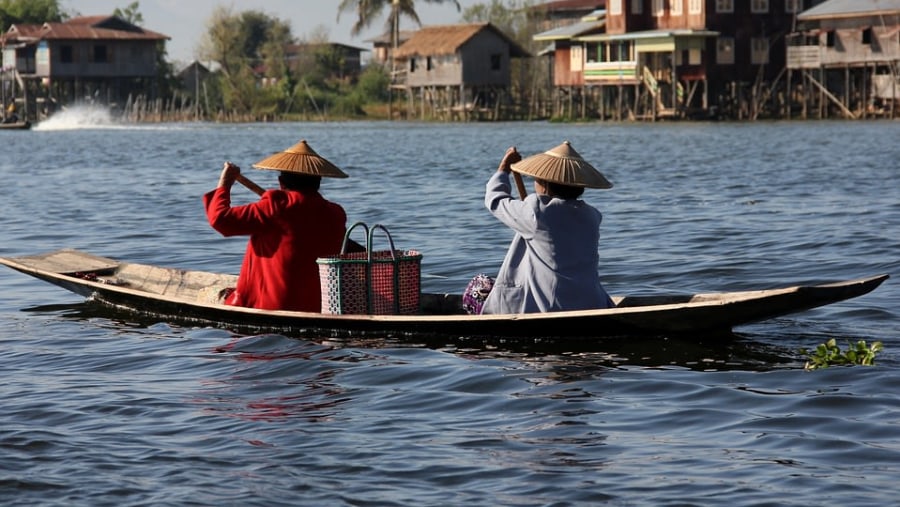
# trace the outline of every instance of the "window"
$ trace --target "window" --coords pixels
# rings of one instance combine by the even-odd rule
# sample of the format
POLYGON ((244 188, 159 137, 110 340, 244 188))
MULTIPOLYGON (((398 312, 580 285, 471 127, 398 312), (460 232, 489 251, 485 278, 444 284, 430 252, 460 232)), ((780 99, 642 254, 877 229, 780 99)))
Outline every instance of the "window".
POLYGON ((660 17, 664 16, 665 12, 665 0, 652 0, 652 12, 655 17, 660 17))
POLYGON ((95 45, 93 48, 92 61, 98 63, 107 63, 108 59, 107 46, 103 45, 95 45))
POLYGON ((868 27, 862 30, 862 44, 868 45, 872 44, 873 34, 873 29, 870 27, 868 27))
POLYGON ((73 46, 69 45, 64 45, 60 47, 60 63, 74 63, 74 53, 73 46))
POLYGON ((596 43, 586 43, 583 49, 584 49, 585 56, 584 60, 587 62, 598 62, 601 54, 600 46, 596 43))
POLYGON ((751 0, 751 13, 768 13, 769 9, 769 0, 751 0))
POLYGON ((688 65, 700 65, 702 62, 702 54, 700 49, 689 49, 688 52, 688 65))
POLYGON ((498 53, 490 54, 490 67, 492 71, 500 71, 502 67, 502 55, 498 53))
POLYGON ((631 0, 631 13, 634 14, 642 14, 643 12, 643 0, 631 0))
POLYGON ((802 11, 802 0, 785 0, 785 13, 796 13, 802 11))
POLYGON ((689 0, 689 14, 701 14, 702 12, 703 0, 689 0))
POLYGON ((768 39, 764 37, 751 39, 751 63, 757 65, 769 64, 769 44, 768 39))
POLYGON ((834 30, 829 30, 826 34, 826 46, 831 48, 835 47, 836 43, 836 34, 834 30))
POLYGON ((622 15, 622 2, 625 0, 610 0, 609 5, 609 15, 622 15))
POLYGON ((579 71, 583 70, 584 54, 582 46, 571 46, 570 51, 570 71, 579 71))
POLYGON ((717 41, 717 49, 716 60, 718 64, 734 64, 735 58, 734 43, 734 39, 730 37, 719 37, 717 41))
POLYGON ((631 53, 632 53, 631 42, 629 41, 620 41, 618 42, 613 42, 610 48, 610 61, 620 62, 631 61, 633 60, 631 53))
POLYGON ((681 16, 683 12, 682 9, 683 0, 670 0, 670 14, 673 16, 681 16))
POLYGON ((415 58, 410 58, 409 61, 409 67, 408 71, 409 73, 413 73, 415 72, 417 67, 416 60, 415 58))
POLYGON ((434 69, 433 61, 431 56, 427 56, 426 59, 426 70, 429 71, 434 69))
POLYGON ((716 0, 715 4, 717 13, 731 13, 734 11, 733 0, 716 0))

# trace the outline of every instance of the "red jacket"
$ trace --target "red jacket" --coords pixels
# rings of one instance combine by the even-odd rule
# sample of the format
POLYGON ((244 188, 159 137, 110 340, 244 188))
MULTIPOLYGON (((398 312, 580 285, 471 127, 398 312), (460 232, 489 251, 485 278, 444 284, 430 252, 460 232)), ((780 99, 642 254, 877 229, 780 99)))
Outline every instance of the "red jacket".
POLYGON ((209 192, 202 197, 210 226, 225 236, 250 235, 235 291, 226 299, 225 304, 271 310, 321 311, 321 293, 316 258, 339 253, 346 228, 346 214, 341 206, 326 200, 317 192, 303 192, 287 190, 270 190, 265 192, 257 203, 231 207, 230 188, 221 187, 209 192))

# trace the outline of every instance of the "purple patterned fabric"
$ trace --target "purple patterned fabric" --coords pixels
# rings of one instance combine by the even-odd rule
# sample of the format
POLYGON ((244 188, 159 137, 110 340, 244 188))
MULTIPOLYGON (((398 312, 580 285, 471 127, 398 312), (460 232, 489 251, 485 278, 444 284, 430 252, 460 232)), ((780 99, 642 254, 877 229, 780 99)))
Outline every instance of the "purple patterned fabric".
POLYGON ((463 293, 462 302, 463 309, 469 314, 479 315, 481 312, 484 302, 488 296, 493 287, 494 279, 486 274, 480 273, 471 280, 463 293))

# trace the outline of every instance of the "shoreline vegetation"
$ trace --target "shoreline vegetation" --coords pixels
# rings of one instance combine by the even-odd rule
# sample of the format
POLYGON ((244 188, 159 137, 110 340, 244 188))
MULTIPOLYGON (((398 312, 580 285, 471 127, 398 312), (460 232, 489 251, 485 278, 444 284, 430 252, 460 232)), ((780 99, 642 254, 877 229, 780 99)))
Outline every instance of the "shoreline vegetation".
MULTIPOLYGON (((101 77, 55 79, 32 72, 21 75, 16 67, 4 67, 0 77, 12 95, 4 98, 3 107, 36 125, 61 111, 86 103, 106 108, 116 120, 137 123, 157 123, 195 121, 230 123, 302 121, 344 121, 495 122, 544 121, 554 123, 616 123, 716 121, 720 122, 900 119, 900 101, 895 99, 900 80, 889 96, 871 91, 875 77, 895 83, 877 67, 865 67, 861 77, 845 69, 843 93, 833 92, 819 82, 836 81, 838 72, 796 75, 786 66, 769 79, 761 65, 754 81, 746 79, 750 66, 735 61, 735 72, 717 80, 704 78, 700 93, 695 81, 689 92, 675 78, 674 69, 643 67, 643 77, 561 85, 547 71, 548 60, 536 57, 544 48, 534 37, 541 29, 539 17, 528 15, 529 10, 495 5, 489 10, 473 8, 462 11, 461 23, 480 27, 482 39, 498 38, 519 49, 496 63, 509 80, 481 80, 452 83, 445 76, 411 79, 397 62, 403 55, 382 54, 362 65, 358 49, 330 42, 326 29, 298 38, 291 33, 289 22, 259 11, 218 7, 211 13, 199 58, 177 72, 166 56, 165 41, 154 41, 154 61, 140 78, 111 77, 100 63, 93 68, 101 77), (668 86, 660 76, 670 77, 668 86)), ((143 25, 138 2, 112 12, 118 24, 143 25)), ((51 0, 47 12, 31 12, 29 21, 66 19, 57 2, 51 0)), ((360 27, 371 23, 388 3, 375 1, 372 11, 359 19, 360 27)), ((340 9, 362 5, 358 2, 343 2, 340 9)), ((11 0, 17 9, 27 4, 27 0, 11 0)), ((26 61, 28 56, 26 49, 17 49, 26 61)))
MULTIPOLYGON (((900 121, 900 114, 891 114, 891 110, 879 110, 859 111, 854 119, 838 114, 824 114, 820 111, 800 111, 789 116, 763 115, 752 117, 748 115, 722 115, 710 114, 698 116, 646 118, 628 114, 602 117, 569 115, 534 114, 513 114, 486 109, 454 110, 432 110, 423 115, 403 107, 396 101, 392 104, 385 102, 369 102, 357 105, 349 111, 344 107, 331 107, 321 104, 295 111, 280 113, 269 111, 257 111, 243 112, 236 110, 227 111, 220 109, 210 114, 182 97, 176 96, 168 100, 138 100, 122 106, 93 103, 91 105, 107 108, 115 119, 130 123, 209 122, 220 123, 255 123, 335 121, 407 121, 445 123, 458 122, 493 122, 540 121, 552 123, 615 123, 694 122, 817 121, 828 120, 851 121, 900 121)), ((57 112, 77 105, 58 107, 57 112)), ((39 121, 48 119, 52 113, 43 116, 39 121)))

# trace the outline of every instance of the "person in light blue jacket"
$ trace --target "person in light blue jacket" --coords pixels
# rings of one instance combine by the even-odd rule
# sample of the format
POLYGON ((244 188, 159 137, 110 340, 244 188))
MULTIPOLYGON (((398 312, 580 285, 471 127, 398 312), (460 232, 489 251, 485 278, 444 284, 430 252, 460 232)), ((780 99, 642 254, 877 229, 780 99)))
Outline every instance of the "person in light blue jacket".
POLYGON ((496 172, 486 184, 485 206, 499 220, 516 233, 503 262, 480 310, 481 314, 511 314, 609 308, 615 306, 601 283, 598 271, 599 257, 599 231, 602 215, 596 208, 579 199, 585 188, 611 189, 612 184, 598 171, 581 157, 567 141, 551 150, 523 159, 514 146, 507 150, 496 172), (533 177, 535 193, 525 197, 521 177, 511 171, 533 177), (523 200, 512 197, 511 176, 515 176, 523 200))

